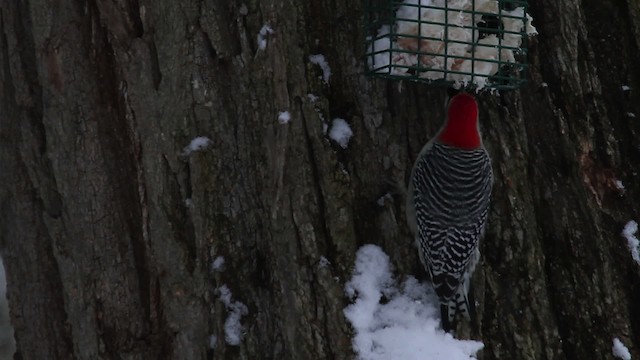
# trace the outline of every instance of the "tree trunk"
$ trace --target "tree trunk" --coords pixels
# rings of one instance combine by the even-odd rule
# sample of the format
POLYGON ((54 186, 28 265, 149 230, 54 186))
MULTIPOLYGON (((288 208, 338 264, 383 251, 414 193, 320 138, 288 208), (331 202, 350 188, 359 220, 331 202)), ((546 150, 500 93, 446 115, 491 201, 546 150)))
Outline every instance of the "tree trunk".
MULTIPOLYGON (((10 309, 19 354, 25 359, 298 359, 352 359, 351 330, 341 312, 348 302, 343 291, 359 245, 377 243, 390 255, 399 274, 422 273, 405 223, 404 203, 398 195, 380 207, 375 201, 394 189, 389 183, 403 183, 419 150, 442 123, 445 90, 364 77, 361 5, 358 1, 151 1, 145 0, 33 1, 15 0, 0 3, 0 245, 7 272, 10 309), (226 344, 224 326, 228 313, 217 289, 224 285, 249 309, 241 319, 245 335, 238 347, 226 344), (324 128, 335 118, 345 118, 355 133, 346 150, 329 139, 324 128), (322 69, 308 60, 311 54, 323 54, 332 70, 329 82, 322 81, 322 69), (211 139, 207 148, 188 154, 184 148, 198 135, 211 139), (212 271, 211 262, 220 255, 225 259, 224 271, 212 271), (263 31, 267 46, 262 50, 257 34, 266 23, 274 32, 263 31), (279 124, 278 114, 286 110, 292 115, 289 123, 279 124)), ((632 260, 620 230, 628 220, 638 219, 640 190, 636 169, 640 168, 640 124, 631 114, 640 112, 640 5, 636 1, 540 0, 529 5, 540 35, 529 44, 529 83, 519 91, 479 96, 484 141, 493 159, 495 184, 487 235, 482 244, 483 262, 475 280, 481 328, 473 337, 484 341, 483 359, 612 359, 612 338, 619 337, 636 358, 640 356, 640 266, 632 260), (613 184, 620 179, 627 189, 622 195, 613 184)))

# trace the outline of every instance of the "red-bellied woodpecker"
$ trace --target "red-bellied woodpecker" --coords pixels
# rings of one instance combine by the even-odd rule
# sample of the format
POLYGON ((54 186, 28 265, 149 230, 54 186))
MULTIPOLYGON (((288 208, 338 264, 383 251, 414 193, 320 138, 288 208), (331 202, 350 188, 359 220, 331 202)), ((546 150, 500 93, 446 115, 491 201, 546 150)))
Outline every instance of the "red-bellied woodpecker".
POLYGON ((414 233, 420 259, 429 273, 440 302, 443 330, 450 331, 455 325, 455 316, 458 311, 463 312, 469 320, 474 309, 474 304, 469 302, 468 295, 471 275, 480 257, 478 245, 483 234, 489 209, 492 185, 492 174, 491 161, 482 143, 478 126, 478 108, 475 99, 469 94, 461 93, 452 98, 448 107, 447 120, 436 136, 423 147, 414 165, 408 187, 407 218, 410 229, 414 233))

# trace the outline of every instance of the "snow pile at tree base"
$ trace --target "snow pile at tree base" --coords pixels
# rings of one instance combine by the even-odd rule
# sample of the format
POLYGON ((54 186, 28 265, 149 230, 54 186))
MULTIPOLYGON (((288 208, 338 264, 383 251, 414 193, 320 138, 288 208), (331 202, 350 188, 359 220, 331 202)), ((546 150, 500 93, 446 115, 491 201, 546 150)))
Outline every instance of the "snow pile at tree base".
POLYGON ((475 354, 484 347, 482 342, 467 340, 457 340, 440 328, 438 300, 430 285, 421 283, 411 276, 400 284, 391 276, 392 269, 388 257, 379 247, 372 245, 364 245, 357 253, 355 268, 351 280, 345 285, 346 294, 355 301, 343 311, 356 332, 352 344, 360 360, 389 360, 393 359, 414 360, 462 360, 475 359, 475 354))

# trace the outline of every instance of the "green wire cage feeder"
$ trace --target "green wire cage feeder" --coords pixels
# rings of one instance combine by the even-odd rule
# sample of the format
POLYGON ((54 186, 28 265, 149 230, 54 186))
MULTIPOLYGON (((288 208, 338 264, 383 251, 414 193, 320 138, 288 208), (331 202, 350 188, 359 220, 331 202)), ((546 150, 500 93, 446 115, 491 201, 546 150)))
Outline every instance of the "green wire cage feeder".
POLYGON ((378 77, 416 81, 434 85, 458 88, 485 89, 515 89, 526 83, 526 61, 528 37, 537 33, 531 23, 532 19, 527 13, 527 0, 365 0, 366 50, 367 75, 378 77))

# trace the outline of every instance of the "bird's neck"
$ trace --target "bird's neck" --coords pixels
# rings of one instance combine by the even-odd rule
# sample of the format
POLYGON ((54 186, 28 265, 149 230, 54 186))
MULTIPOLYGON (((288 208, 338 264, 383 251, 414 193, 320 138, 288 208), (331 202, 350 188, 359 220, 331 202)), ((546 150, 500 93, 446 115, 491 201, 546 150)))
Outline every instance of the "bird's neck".
POLYGON ((481 141, 476 122, 454 123, 448 122, 438 136, 438 141, 442 144, 462 149, 469 150, 477 149, 481 147, 481 141))

